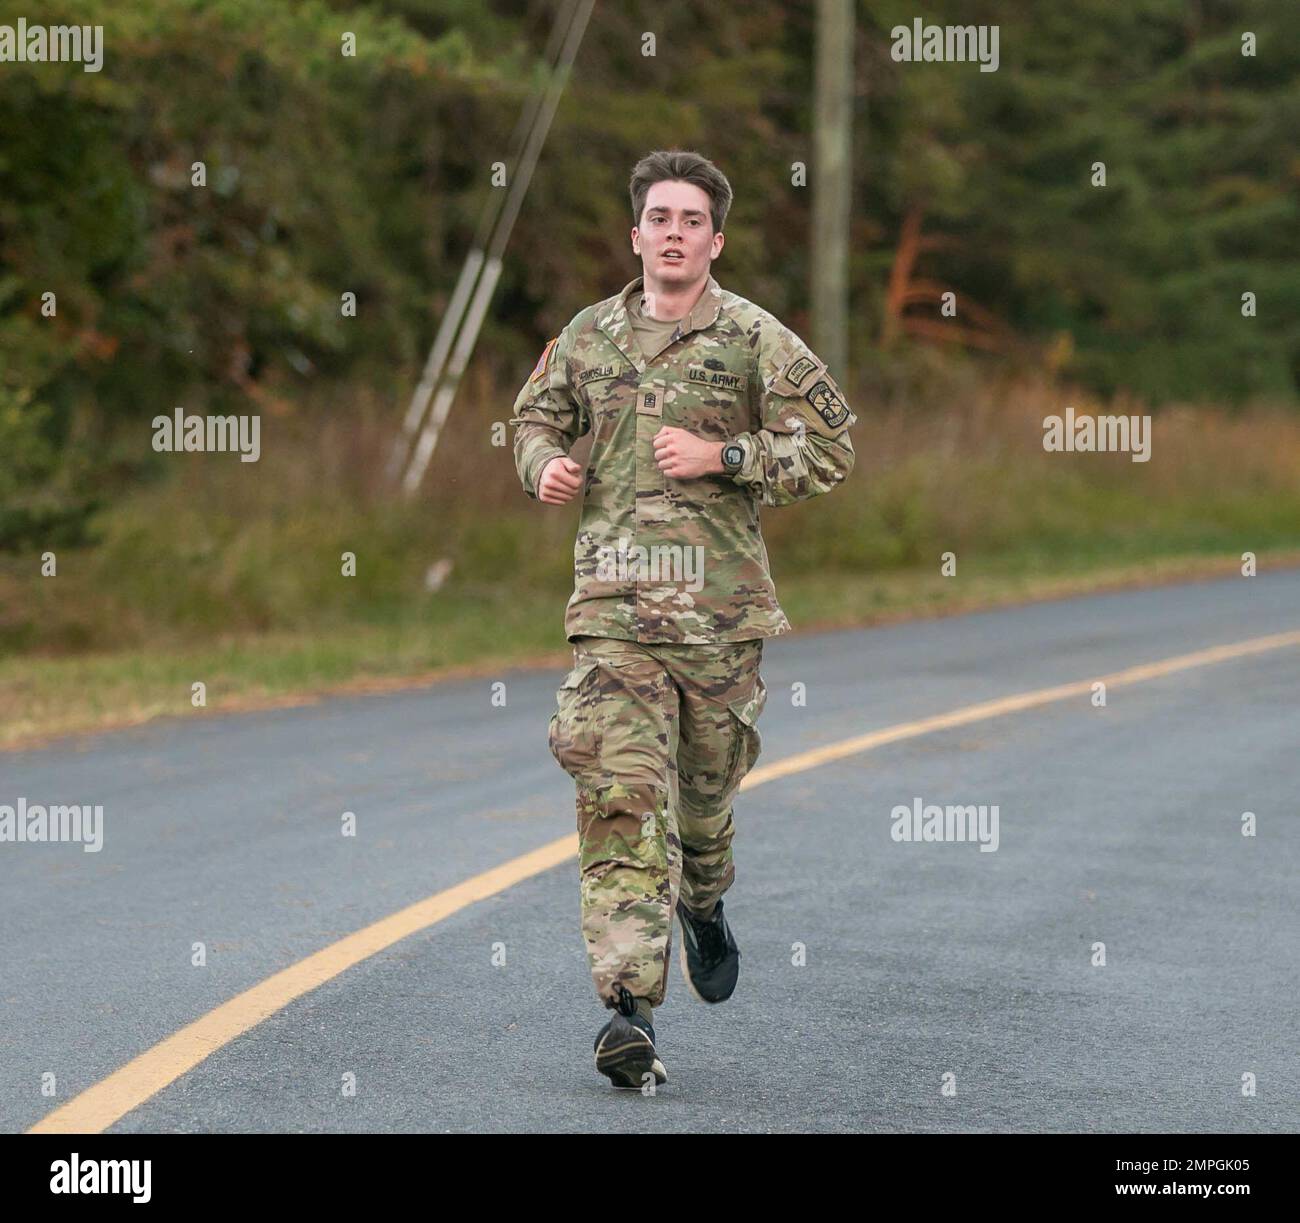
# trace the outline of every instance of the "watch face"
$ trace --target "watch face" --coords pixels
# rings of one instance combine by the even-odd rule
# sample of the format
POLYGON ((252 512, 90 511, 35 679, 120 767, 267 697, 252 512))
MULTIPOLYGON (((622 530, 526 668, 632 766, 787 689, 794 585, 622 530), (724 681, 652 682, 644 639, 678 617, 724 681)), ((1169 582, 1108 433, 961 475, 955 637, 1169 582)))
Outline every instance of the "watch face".
POLYGON ((733 444, 729 444, 724 449, 722 455, 722 460, 725 465, 730 468, 739 468, 743 462, 743 450, 739 445, 733 444))

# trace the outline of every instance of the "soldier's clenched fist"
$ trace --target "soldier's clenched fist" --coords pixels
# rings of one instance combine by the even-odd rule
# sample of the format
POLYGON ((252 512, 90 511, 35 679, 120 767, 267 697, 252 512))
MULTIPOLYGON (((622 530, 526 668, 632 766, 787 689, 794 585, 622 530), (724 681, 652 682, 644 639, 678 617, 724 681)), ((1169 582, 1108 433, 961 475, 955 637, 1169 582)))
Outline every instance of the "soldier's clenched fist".
POLYGON ((581 487, 583 467, 566 456, 557 456, 546 464, 539 479, 537 491, 538 499, 545 504, 558 505, 571 501, 581 487))
POLYGON ((721 461, 722 443, 708 441, 680 428, 663 426, 653 438, 656 464, 665 475, 675 479, 688 479, 710 474, 718 474, 724 470, 721 461))

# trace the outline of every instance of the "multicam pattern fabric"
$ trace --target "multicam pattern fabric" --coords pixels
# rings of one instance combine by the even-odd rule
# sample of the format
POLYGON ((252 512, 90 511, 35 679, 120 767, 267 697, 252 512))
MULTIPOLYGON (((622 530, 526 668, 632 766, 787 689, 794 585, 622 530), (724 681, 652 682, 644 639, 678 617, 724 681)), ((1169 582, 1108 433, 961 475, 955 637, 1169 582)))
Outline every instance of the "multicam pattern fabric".
POLYGON ((597 996, 609 1007, 616 1004, 619 984, 656 1006, 664 1001, 677 898, 694 912, 707 913, 734 881, 732 799, 762 749, 756 723, 767 697, 759 672, 763 640, 710 646, 645 645, 612 638, 579 637, 574 644, 574 665, 559 690, 549 736, 552 754, 577 783, 577 817, 583 933, 597 996))
POLYGON ((648 361, 633 333, 626 300, 644 285, 640 276, 616 296, 582 310, 547 346, 513 408, 515 462, 524 490, 533 498, 542 468, 588 431, 594 433, 574 554, 575 588, 564 615, 567 638, 589 635, 650 643, 713 644, 757 639, 791 631, 775 593, 759 519, 759 505, 781 506, 826 493, 851 472, 855 456, 848 432, 856 419, 822 361, 772 314, 709 281, 669 345, 648 361), (664 475, 655 464, 653 437, 667 424, 712 441, 739 440, 746 455, 739 473, 678 480, 664 475))

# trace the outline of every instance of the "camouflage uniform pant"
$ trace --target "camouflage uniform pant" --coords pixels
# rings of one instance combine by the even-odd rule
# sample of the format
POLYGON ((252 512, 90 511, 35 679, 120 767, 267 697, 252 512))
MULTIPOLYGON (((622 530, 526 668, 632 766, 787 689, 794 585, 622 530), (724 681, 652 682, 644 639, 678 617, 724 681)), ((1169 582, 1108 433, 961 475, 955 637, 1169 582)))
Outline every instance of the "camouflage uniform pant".
POLYGON ((582 926, 597 995, 608 1006, 616 1005, 618 984, 657 1007, 664 1000, 677 899, 693 912, 706 913, 734 881, 732 801, 739 784, 758 756, 762 745, 755 724, 767 697, 759 672, 763 639, 715 645, 650 644, 588 636, 574 639, 574 665, 558 692, 558 709, 549 722, 551 753, 576 782, 582 926))

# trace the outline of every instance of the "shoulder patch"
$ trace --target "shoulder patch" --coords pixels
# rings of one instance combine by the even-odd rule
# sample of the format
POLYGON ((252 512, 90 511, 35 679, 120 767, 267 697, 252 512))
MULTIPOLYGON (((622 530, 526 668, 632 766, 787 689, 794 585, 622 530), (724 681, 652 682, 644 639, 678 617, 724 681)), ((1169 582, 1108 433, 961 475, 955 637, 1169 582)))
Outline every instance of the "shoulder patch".
POLYGON ((530 377, 530 381, 539 381, 546 373, 548 368, 550 355, 559 337, 558 336, 547 342, 530 377))
POLYGON ((849 415, 849 408, 832 384, 824 378, 814 383, 806 393, 805 397, 829 427, 837 428, 847 420, 849 415))
POLYGON ((785 366, 780 375, 795 387, 799 387, 812 371, 818 368, 817 363, 806 355, 795 355, 785 366))

